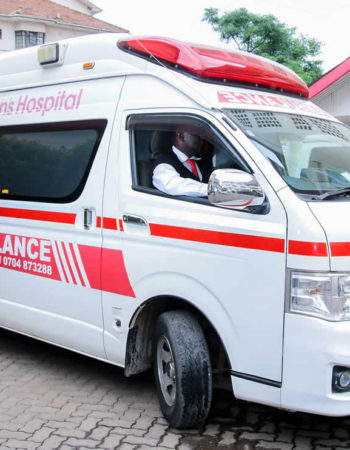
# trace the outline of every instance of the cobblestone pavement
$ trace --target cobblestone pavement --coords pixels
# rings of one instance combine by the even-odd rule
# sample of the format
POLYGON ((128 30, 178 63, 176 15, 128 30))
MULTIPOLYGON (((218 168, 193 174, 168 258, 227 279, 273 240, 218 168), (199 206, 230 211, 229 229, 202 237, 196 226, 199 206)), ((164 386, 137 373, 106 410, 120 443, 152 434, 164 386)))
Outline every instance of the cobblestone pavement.
POLYGON ((310 450, 338 450, 350 448, 350 418, 339 419, 285 412, 255 404, 235 401, 226 394, 217 393, 212 412, 207 425, 204 429, 181 432, 169 428, 159 409, 151 373, 142 374, 129 379, 125 378, 121 369, 6 331, 0 329, 0 449, 92 449, 144 450, 148 449, 207 450, 211 449, 228 450, 310 450))

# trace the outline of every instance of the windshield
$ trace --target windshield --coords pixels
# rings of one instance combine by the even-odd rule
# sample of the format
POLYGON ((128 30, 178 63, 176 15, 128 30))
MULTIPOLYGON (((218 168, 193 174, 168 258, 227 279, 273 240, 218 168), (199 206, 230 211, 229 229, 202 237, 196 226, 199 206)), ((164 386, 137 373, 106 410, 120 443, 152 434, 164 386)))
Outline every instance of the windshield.
POLYGON ((323 119, 294 114, 261 111, 239 110, 225 110, 230 118, 239 126, 277 170, 286 182, 295 192, 303 194, 318 195, 350 188, 350 129, 342 124, 323 119))

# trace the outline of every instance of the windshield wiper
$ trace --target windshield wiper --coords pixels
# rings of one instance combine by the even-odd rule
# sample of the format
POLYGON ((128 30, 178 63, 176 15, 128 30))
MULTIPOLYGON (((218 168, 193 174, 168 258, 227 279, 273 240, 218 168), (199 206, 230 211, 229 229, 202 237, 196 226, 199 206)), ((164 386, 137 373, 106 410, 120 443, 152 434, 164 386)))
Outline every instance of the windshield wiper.
POLYGON ((321 200, 323 200, 328 199, 333 197, 350 196, 350 185, 349 187, 336 190, 332 191, 326 192, 322 194, 315 196, 314 199, 321 200))

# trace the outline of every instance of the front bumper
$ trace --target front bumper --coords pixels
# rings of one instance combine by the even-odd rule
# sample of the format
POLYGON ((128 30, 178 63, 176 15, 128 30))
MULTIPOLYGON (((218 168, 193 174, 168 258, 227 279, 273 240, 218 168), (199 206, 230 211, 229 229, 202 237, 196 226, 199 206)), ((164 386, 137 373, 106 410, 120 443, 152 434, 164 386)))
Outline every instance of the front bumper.
POLYGON ((283 366, 281 397, 281 408, 332 416, 343 416, 350 415, 350 392, 332 393, 332 375, 334 366, 344 366, 350 368, 350 322, 331 322, 311 317, 290 313, 285 315, 283 366))

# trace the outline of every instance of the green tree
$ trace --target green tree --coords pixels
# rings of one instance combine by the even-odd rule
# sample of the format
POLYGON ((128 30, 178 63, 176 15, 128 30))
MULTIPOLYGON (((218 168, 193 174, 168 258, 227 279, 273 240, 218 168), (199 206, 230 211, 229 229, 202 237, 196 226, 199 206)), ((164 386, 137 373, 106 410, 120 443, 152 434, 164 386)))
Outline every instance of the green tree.
POLYGON ((209 23, 215 31, 220 33, 220 38, 227 43, 233 41, 239 50, 250 52, 269 58, 277 62, 285 65, 293 70, 309 85, 318 79, 322 74, 322 61, 315 59, 320 54, 321 43, 315 39, 304 35, 297 35, 296 28, 292 28, 281 22, 273 15, 262 15, 251 13, 246 8, 241 8, 230 12, 226 12, 220 17, 217 8, 206 8, 204 14, 203 20, 209 23))

